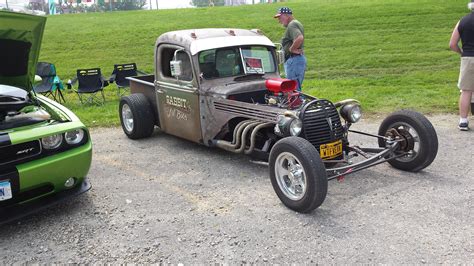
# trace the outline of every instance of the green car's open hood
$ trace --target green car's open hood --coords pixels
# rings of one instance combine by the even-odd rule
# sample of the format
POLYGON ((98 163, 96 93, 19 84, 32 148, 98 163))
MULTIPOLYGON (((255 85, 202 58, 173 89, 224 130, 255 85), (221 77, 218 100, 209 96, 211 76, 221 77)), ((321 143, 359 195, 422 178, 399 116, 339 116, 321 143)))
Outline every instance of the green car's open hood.
POLYGON ((35 16, 26 14, 0 11, 0 84, 8 85, 18 87, 31 92, 34 80, 36 65, 38 60, 42 37, 46 21, 46 17, 35 16))

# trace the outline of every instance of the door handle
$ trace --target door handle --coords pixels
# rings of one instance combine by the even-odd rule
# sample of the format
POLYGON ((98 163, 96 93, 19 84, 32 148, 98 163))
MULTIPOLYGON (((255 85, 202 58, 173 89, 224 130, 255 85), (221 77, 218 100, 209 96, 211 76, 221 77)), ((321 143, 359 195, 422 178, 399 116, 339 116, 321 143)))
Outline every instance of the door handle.
POLYGON ((160 85, 159 85, 157 81, 154 82, 155 89, 157 93, 161 94, 165 93, 165 89, 164 91, 160 85))

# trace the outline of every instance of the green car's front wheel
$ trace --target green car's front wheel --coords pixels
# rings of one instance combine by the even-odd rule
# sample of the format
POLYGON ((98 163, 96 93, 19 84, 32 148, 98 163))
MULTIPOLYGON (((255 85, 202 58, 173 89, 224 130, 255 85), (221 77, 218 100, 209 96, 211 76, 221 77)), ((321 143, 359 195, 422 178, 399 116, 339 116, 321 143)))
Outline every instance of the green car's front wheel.
POLYGON ((153 133, 154 127, 153 114, 151 106, 144 94, 137 93, 122 97, 120 102, 119 109, 119 114, 122 127, 123 131, 129 138, 133 139, 137 139, 149 137, 153 133))

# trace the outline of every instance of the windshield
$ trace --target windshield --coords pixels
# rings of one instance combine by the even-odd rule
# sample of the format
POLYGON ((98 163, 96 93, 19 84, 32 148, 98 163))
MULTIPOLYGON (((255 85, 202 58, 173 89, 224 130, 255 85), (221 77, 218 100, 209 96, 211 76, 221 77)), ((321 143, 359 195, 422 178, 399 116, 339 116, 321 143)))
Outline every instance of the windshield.
POLYGON ((210 79, 226 77, 239 76, 249 74, 263 74, 277 71, 272 53, 272 52, 269 48, 262 46, 246 46, 242 47, 228 47, 203 51, 198 54, 201 76, 206 79, 210 79))

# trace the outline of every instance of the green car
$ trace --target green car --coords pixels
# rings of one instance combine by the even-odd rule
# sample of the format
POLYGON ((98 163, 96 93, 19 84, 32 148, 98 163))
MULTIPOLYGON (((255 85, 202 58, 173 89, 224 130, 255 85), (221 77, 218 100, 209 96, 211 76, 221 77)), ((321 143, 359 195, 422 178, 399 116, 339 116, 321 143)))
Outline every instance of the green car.
POLYGON ((33 84, 46 18, 38 16, 0 11, 0 224, 6 223, 64 200, 85 192, 91 187, 86 177, 91 164, 92 154, 92 144, 88 130, 80 120, 69 110, 63 106, 41 95, 36 95, 33 90, 33 84))

